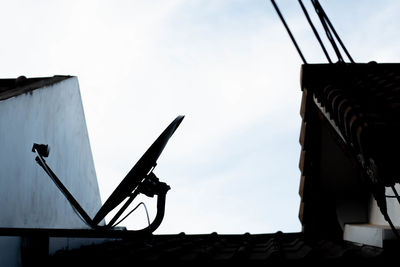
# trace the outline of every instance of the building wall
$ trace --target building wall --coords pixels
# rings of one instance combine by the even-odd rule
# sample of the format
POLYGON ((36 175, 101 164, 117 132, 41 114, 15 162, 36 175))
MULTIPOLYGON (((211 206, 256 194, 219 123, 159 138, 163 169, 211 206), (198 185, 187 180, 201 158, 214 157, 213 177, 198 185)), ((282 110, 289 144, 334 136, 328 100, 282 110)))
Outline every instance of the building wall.
MULTIPOLYGON (((400 208, 399 203, 396 198, 388 198, 386 199, 387 207, 387 211, 389 216, 393 223, 396 227, 400 227, 400 208)), ((375 200, 371 199, 369 223, 375 225, 380 225, 389 226, 388 222, 385 220, 375 200)), ((393 196, 395 195, 393 191, 390 187, 386 187, 386 195, 389 196, 393 196)), ((395 187, 397 192, 400 192, 400 186, 397 184, 395 187)))
MULTIPOLYGON (((92 218, 100 208, 101 202, 94 164, 91 151, 77 77, 72 77, 57 83, 0 102, 0 227, 59 228, 89 228, 76 214, 63 195, 35 160, 35 154, 31 152, 33 143, 41 143, 50 145, 50 154, 46 161, 67 188, 92 218)), ((9 255, 19 255, 15 250, 19 242, 19 237, 1 237, 0 242, 0 247, 7 247, 7 244, 14 244, 8 252, 2 249, 0 256, 0 262, 7 261, 9 255)))

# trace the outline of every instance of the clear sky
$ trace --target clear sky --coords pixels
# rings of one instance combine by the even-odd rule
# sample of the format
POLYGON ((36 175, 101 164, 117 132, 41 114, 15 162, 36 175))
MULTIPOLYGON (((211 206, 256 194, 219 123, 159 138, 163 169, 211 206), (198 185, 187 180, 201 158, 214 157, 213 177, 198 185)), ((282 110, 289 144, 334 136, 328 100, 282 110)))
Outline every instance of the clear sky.
MULTIPOLYGON (((53 76, 57 74, 78 76, 102 200, 105 201, 129 170, 167 125, 178 115, 187 115, 159 159, 155 173, 172 187, 167 196, 166 217, 156 233, 211 233, 268 233, 277 231, 292 232, 301 230, 298 215, 300 200, 298 193, 300 174, 298 167, 300 153, 299 136, 301 121, 299 113, 301 94, 299 83, 301 61, 270 2, 266 0, 230 0, 114 1, 69 0, 2 1, 0 7, 0 73, 2 78, 53 76)), ((400 62, 399 34, 400 1, 349 0, 323 1, 321 3, 356 62, 400 62)), ((279 5, 309 63, 327 63, 303 15, 297 1, 277 0, 279 5)), ((146 215, 140 207, 123 224, 132 230, 146 225, 146 215)), ((155 214, 155 200, 151 199, 145 201, 152 218, 155 214)), ((304 1, 316 24, 316 19, 308 1, 304 1)))

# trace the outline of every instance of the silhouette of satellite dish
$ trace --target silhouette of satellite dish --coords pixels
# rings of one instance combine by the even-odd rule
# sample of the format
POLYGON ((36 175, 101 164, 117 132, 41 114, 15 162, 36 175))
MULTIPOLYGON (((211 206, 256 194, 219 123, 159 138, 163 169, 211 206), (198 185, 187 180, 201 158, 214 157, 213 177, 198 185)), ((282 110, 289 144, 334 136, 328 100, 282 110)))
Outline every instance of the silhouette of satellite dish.
POLYGON ((130 196, 132 192, 139 184, 152 170, 156 166, 156 162, 169 140, 184 118, 184 116, 178 116, 162 133, 149 148, 143 155, 109 197, 95 216, 93 220, 94 223, 97 224, 112 210, 116 207, 125 199, 130 196))
POLYGON ((157 213, 152 223, 146 228, 137 232, 153 232, 160 224, 164 215, 166 193, 170 188, 166 183, 160 182, 153 172, 157 161, 169 140, 176 130, 184 118, 184 116, 178 116, 161 134, 142 156, 116 188, 97 213, 92 220, 47 164, 44 158, 49 156, 49 149, 48 145, 40 144, 33 144, 32 152, 37 153, 36 161, 50 177, 84 221, 93 228, 102 228, 99 224, 109 212, 113 210, 127 198, 128 199, 108 224, 103 227, 108 228, 112 228, 117 220, 138 194, 142 193, 150 197, 157 195, 157 213))

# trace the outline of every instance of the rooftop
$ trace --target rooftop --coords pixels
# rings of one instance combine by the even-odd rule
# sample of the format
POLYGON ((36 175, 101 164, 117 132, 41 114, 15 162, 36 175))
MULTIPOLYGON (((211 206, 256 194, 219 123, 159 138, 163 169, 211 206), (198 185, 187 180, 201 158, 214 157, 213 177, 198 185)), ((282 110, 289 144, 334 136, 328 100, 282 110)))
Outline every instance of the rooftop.
POLYGON ((215 233, 196 235, 188 235, 184 233, 173 235, 153 235, 110 242, 98 245, 85 246, 75 250, 67 251, 60 251, 48 259, 49 265, 56 266, 97 265, 124 266, 137 263, 154 264, 163 264, 167 263, 180 264, 204 264, 211 263, 225 266, 243 262, 248 266, 260 265, 268 263, 290 262, 295 263, 314 261, 345 262, 353 260, 370 263, 380 261, 384 256, 389 258, 390 254, 382 249, 369 246, 358 246, 347 242, 336 243, 326 240, 321 240, 315 243, 305 241, 301 233, 286 233, 279 232, 271 234, 258 234, 254 235, 247 233, 240 235, 223 235, 215 233))
POLYGON ((369 219, 368 212, 371 194, 377 199, 379 208, 385 208, 385 188, 399 182, 400 170, 397 163, 400 159, 397 152, 400 148, 400 85, 400 64, 379 64, 371 62, 366 64, 308 64, 302 66, 301 83, 303 95, 300 113, 303 119, 300 137, 302 148, 300 159, 301 180, 300 187, 301 204, 299 217, 302 222, 304 232, 317 238, 326 237, 339 239, 343 237, 343 228, 345 223, 367 223, 369 219))
POLYGON ((61 81, 68 78, 73 76, 65 76, 57 75, 52 77, 28 78, 24 76, 20 76, 17 78, 4 79, 0 79, 0 101, 26 93, 42 87, 48 86, 61 81))

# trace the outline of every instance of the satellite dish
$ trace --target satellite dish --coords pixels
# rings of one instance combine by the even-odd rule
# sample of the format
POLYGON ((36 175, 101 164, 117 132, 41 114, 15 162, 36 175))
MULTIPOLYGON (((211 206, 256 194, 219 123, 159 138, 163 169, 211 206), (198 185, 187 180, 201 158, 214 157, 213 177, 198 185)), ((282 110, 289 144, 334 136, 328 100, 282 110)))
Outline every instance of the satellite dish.
POLYGON ((93 219, 93 223, 97 224, 111 211, 116 207, 125 199, 130 196, 133 191, 139 184, 152 170, 156 166, 156 162, 169 140, 184 118, 184 116, 178 116, 162 133, 149 148, 139 160, 133 167, 122 181, 117 187, 106 201, 98 212, 93 219))
POLYGON ((164 215, 166 193, 170 188, 166 183, 160 182, 153 172, 157 161, 169 140, 184 118, 184 116, 178 116, 161 134, 133 167, 126 176, 116 188, 97 213, 92 220, 47 164, 44 158, 49 156, 49 146, 40 144, 33 144, 32 152, 37 153, 36 161, 46 172, 85 222, 93 228, 100 228, 99 223, 103 220, 106 215, 114 209, 127 198, 129 198, 105 228, 113 227, 115 222, 122 214, 138 194, 142 193, 151 197, 157 194, 157 213, 155 218, 151 224, 146 228, 138 231, 145 232, 153 232, 160 224, 164 215))

